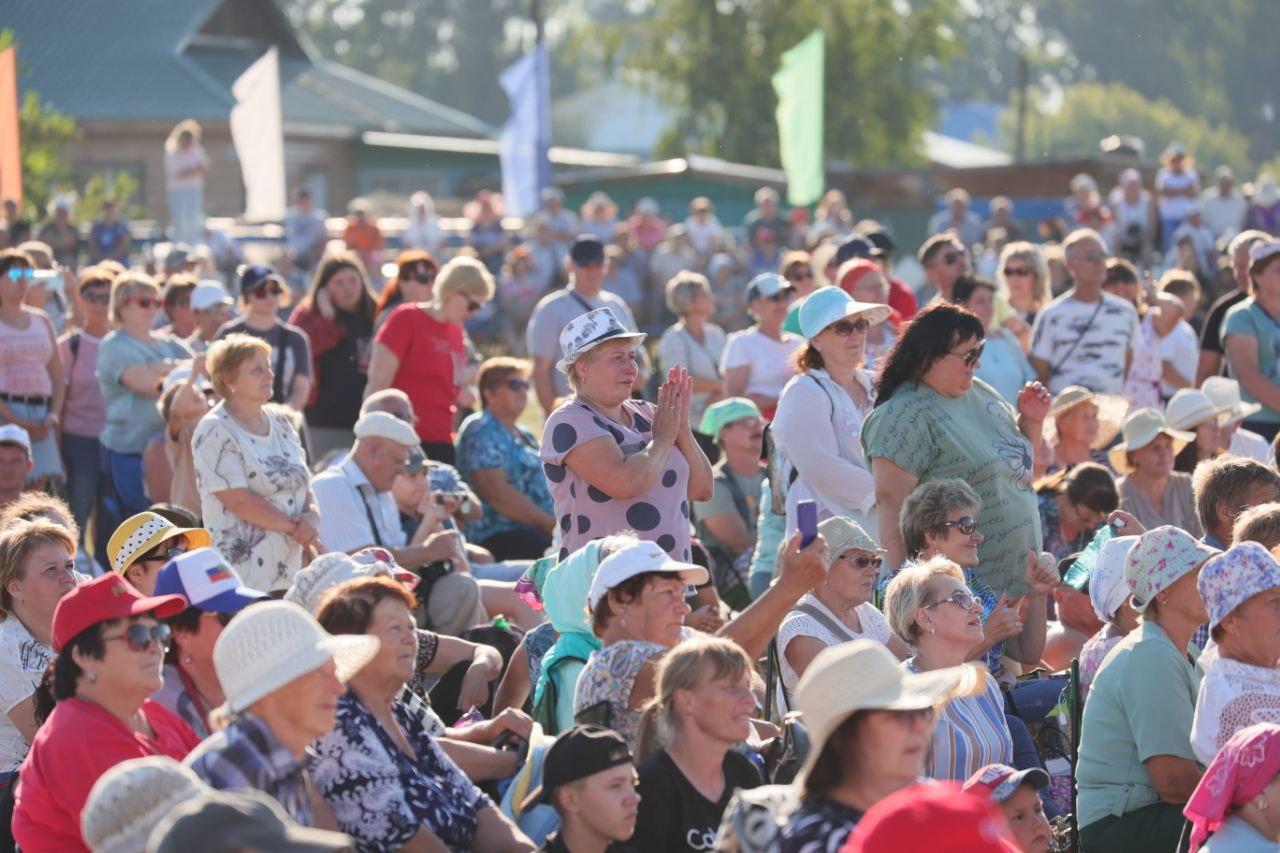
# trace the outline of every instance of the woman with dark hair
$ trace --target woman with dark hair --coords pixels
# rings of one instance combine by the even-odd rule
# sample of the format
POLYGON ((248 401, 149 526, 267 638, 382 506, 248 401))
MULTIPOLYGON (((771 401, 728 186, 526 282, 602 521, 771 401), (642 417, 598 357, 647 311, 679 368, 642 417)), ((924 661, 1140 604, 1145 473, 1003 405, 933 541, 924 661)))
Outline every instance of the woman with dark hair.
POLYGON ((355 440, 352 431, 360 409, 369 362, 374 326, 375 302, 363 264, 354 252, 343 251, 327 256, 317 268, 310 291, 292 313, 289 321, 306 333, 311 343, 313 384, 305 411, 312 457, 318 459, 330 451, 349 448, 355 440))
POLYGON ((1090 461, 1066 468, 1035 483, 1045 549, 1059 561, 1081 550, 1089 543, 1096 531, 1119 506, 1119 498, 1114 475, 1104 466, 1090 461))
POLYGON ((158 621, 182 610, 186 605, 180 596, 143 597, 118 574, 110 573, 67 592, 54 611, 51 639, 54 656, 35 695, 36 718, 43 721, 21 766, 12 826, 14 839, 24 850, 86 850, 81 834, 80 814, 95 781, 107 770, 125 760, 150 755, 166 755, 180 761, 199 743, 189 726, 148 697, 161 685, 164 650, 170 639, 170 629, 158 621))
MULTIPOLYGON (((962 307, 943 303, 926 308, 909 323, 887 359, 878 383, 875 407, 863 425, 862 442, 875 482, 875 496, 882 520, 898 519, 904 501, 920 482, 958 477, 972 484, 983 501, 977 522, 986 535, 979 554, 981 576, 997 593, 1022 594, 1027 551, 1041 551, 1038 510, 1031 486, 1033 448, 1041 439, 1041 426, 1050 405, 1050 394, 1037 382, 1028 383, 1018 395, 1016 412, 993 388, 974 376, 983 353, 984 329, 981 320, 962 307)), ((907 557, 897 524, 881 524, 879 534, 891 568, 901 565, 907 557)))
POLYGON ((377 298, 375 309, 375 327, 380 326, 393 309, 403 302, 427 302, 431 300, 435 280, 440 265, 430 253, 417 249, 409 249, 400 253, 396 258, 397 274, 387 284, 377 298))

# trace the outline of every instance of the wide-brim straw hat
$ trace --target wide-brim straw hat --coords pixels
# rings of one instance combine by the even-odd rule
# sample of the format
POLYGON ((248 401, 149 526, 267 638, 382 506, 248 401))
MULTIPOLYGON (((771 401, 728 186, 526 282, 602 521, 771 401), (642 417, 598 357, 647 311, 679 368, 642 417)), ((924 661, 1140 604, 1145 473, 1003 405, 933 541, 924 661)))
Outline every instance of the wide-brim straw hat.
POLYGON ((829 738, 849 716, 861 710, 920 710, 939 706, 955 698, 974 695, 986 688, 984 673, 969 664, 922 673, 914 673, 904 669, 884 645, 871 640, 860 639, 827 648, 816 656, 801 678, 796 690, 796 706, 802 713, 810 741, 810 749, 797 779, 801 784, 821 754, 829 738))
POLYGON ((1044 440, 1052 447, 1058 440, 1058 433, 1056 427, 1056 418, 1085 403, 1093 403, 1098 409, 1099 428, 1097 436, 1091 446, 1095 449, 1105 448, 1116 438, 1130 404, 1128 400, 1120 396, 1094 392, 1085 387, 1076 385, 1065 388, 1054 397, 1042 428, 1044 440))
POLYGON ((1152 408, 1142 408, 1132 413, 1122 424, 1123 441, 1109 452, 1109 460, 1112 466, 1118 473, 1127 474, 1132 470, 1126 456, 1128 452, 1135 451, 1147 446, 1161 434, 1168 435, 1173 441, 1174 455, 1178 453, 1196 438, 1195 433, 1174 429, 1169 426, 1162 411, 1152 408))

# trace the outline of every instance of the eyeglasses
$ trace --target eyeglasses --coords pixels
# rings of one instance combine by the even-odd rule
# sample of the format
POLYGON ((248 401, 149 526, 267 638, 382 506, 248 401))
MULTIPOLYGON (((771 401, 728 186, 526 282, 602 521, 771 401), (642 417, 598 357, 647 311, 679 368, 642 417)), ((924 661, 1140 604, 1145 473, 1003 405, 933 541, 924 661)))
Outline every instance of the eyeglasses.
POLYGON ((885 710, 884 713, 889 713, 897 723, 904 727, 913 727, 919 722, 932 723, 936 713, 935 709, 930 707, 920 709, 898 710, 885 710))
POLYGON ((1107 257, 1104 253, 1097 251, 1084 252, 1082 256, 1084 260, 1093 263, 1099 263, 1104 261, 1107 257))
POLYGON ((128 302, 137 305, 145 310, 162 307, 162 300, 154 297, 130 297, 128 302))
POLYGON ((166 562, 188 552, 188 548, 184 546, 173 546, 162 552, 143 557, 136 561, 140 563, 166 562))
POLYGON ((279 284, 271 283, 270 285, 257 288, 249 292, 252 298, 263 299, 269 296, 278 297, 283 294, 283 289, 279 284))
POLYGON ((965 591, 956 591, 950 595, 928 605, 925 605, 925 609, 932 609, 942 604, 949 603, 954 604, 962 609, 966 611, 975 609, 979 603, 977 598, 970 593, 965 591))
POLYGON ((801 269, 792 271, 788 278, 792 280, 812 280, 814 277, 814 272, 810 269, 801 269))
POLYGON ((943 255, 941 262, 944 265, 951 265, 956 263, 961 257, 963 253, 956 251, 948 252, 943 255))
POLYGON ((528 391, 531 387, 529 382, 525 380, 517 378, 509 378, 504 383, 506 388, 513 391, 528 391))
POLYGON ((775 303, 779 303, 790 300, 793 296, 793 294, 790 288, 785 288, 772 295, 765 297, 767 300, 775 303))
POLYGON ((1007 266, 1003 268, 1003 274, 1007 277, 1029 277, 1035 274, 1031 269, 1023 267, 1013 267, 1007 266))
POLYGON ((945 355, 953 356, 962 360, 967 368, 971 368, 975 367, 981 359, 984 350, 985 342, 963 353, 949 352, 945 355))
POLYGON ((479 311, 483 307, 483 303, 476 301, 464 295, 467 305, 467 310, 468 314, 473 314, 479 311))
POLYGON ((964 536, 972 536, 978 529, 978 523, 972 517, 966 516, 958 519, 944 522, 943 526, 948 528, 953 527, 959 530, 964 536))
POLYGON ((856 332, 860 334, 866 334, 869 329, 869 322, 863 318, 852 321, 846 320, 842 320, 833 324, 829 327, 833 333, 842 338, 847 338, 856 332))
POLYGON ((95 290, 88 290, 81 293, 81 298, 90 303, 100 305, 108 305, 110 302, 110 295, 109 291, 95 290))
POLYGON ((19 281, 25 279, 29 280, 34 278, 35 270, 24 267, 11 267, 6 274, 11 281, 19 281))
POLYGON ((870 568, 879 569, 883 563, 883 559, 878 556, 869 557, 865 556, 849 557, 842 555, 837 559, 841 559, 858 569, 863 570, 870 568))
POLYGON ((148 650, 154 642, 163 650, 167 650, 173 633, 169 625, 162 623, 152 626, 136 623, 129 626, 123 634, 102 638, 103 642, 119 640, 125 640, 132 651, 141 652, 148 650))

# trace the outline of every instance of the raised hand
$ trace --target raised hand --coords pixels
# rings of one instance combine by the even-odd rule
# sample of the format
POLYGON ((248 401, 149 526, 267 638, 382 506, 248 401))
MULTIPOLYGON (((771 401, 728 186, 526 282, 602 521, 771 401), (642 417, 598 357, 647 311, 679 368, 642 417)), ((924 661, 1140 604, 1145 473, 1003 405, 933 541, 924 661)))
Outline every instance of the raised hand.
POLYGON ((1042 423, 1047 416, 1051 405, 1052 398, 1047 389, 1040 382, 1029 382, 1023 388, 1017 397, 1017 410, 1024 419, 1036 423, 1042 423))

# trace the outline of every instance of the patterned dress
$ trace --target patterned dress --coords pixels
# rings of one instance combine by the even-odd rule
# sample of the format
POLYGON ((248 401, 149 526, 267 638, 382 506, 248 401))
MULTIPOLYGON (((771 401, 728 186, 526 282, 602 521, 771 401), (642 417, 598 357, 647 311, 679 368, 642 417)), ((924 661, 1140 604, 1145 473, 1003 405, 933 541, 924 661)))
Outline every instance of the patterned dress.
MULTIPOLYGON (((502 471, 510 485, 549 515, 554 509, 539 455, 537 440, 524 426, 516 425, 519 438, 488 411, 468 417, 459 431, 456 462, 461 473, 474 488, 474 472, 484 469, 497 469, 502 471)), ((521 529, 525 526, 504 516, 485 503, 481 518, 467 525, 466 534, 469 541, 480 543, 497 534, 521 529)))
POLYGON ((602 703, 608 706, 609 726, 624 737, 634 752, 636 745, 637 730, 641 711, 630 708, 630 697, 636 678, 647 661, 661 657, 668 651, 667 647, 655 643, 633 640, 625 640, 602 648, 592 653, 578 679, 574 702, 575 715, 602 703))

